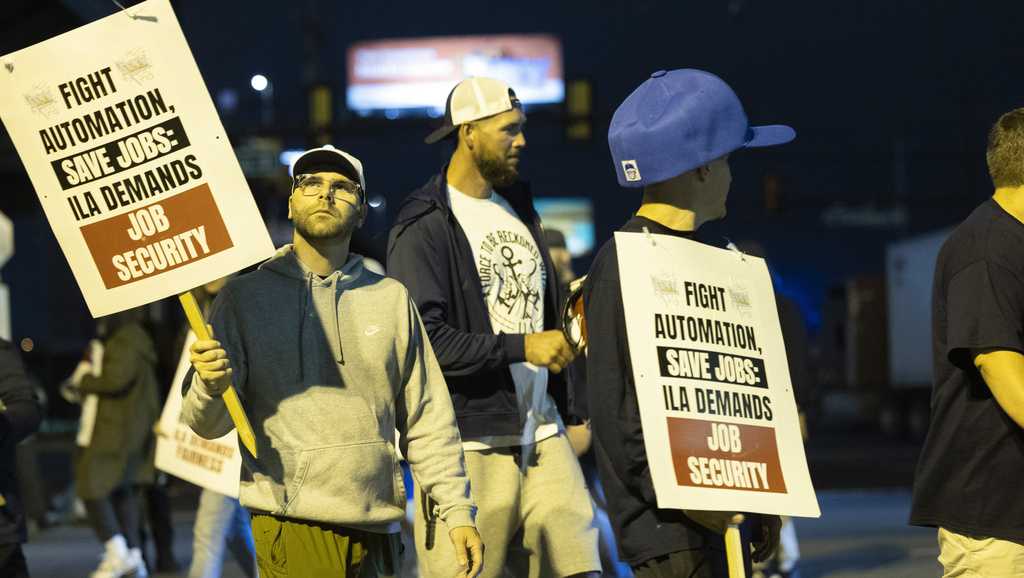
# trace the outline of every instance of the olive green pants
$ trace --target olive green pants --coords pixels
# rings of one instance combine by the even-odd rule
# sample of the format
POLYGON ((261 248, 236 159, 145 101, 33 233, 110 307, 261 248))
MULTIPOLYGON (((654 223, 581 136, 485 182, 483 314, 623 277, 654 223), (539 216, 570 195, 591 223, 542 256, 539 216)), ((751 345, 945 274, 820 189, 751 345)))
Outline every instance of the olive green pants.
POLYGON ((252 514, 252 523, 259 573, 262 578, 394 578, 398 574, 401 542, 398 534, 379 534, 323 523, 282 518, 263 514, 252 514))

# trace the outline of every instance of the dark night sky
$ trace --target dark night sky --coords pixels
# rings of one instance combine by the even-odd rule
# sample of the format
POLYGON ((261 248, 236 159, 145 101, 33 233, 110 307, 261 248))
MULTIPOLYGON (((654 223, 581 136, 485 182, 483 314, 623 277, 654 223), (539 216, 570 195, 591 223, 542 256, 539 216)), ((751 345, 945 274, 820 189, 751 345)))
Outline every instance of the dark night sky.
MULTIPOLYGON (((334 90, 336 119, 333 141, 363 159, 372 192, 385 195, 391 208, 440 167, 444 151, 421 144, 429 121, 369 122, 348 117, 344 111, 345 49, 354 41, 377 38, 508 32, 550 32, 563 40, 566 79, 590 79, 595 93, 592 141, 567 141, 560 111, 538 112, 528 126, 529 149, 522 170, 540 195, 582 195, 594 198, 599 243, 638 205, 636 194, 617 187, 605 138, 609 118, 616 105, 653 70, 686 67, 704 68, 725 78, 742 98, 752 123, 787 123, 797 128, 798 140, 782 148, 734 155, 730 218, 702 232, 708 240, 759 238, 785 284, 810 314, 816 313, 827 288, 854 275, 882 273, 884 242, 957 222, 991 192, 984 164, 985 132, 999 114, 1024 103, 1024 80, 1014 66, 1024 59, 1018 23, 1024 21, 1024 2, 921 1, 849 2, 738 0, 693 1, 611 0, 600 2, 487 2, 459 0, 438 2, 296 0, 292 2, 174 0, 174 6, 211 94, 230 87, 241 95, 240 110, 223 118, 235 142, 255 133, 279 135, 290 148, 306 146, 307 88, 318 81, 334 90), (906 207, 910 220, 897 228, 825 227, 821 213, 835 204, 906 207), (259 100, 247 85, 255 72, 267 75, 274 84, 275 126, 258 128, 259 100), (778 211, 765 211, 761 180, 767 172, 780 178, 783 203, 778 211)), ((19 253, 2 273, 13 292, 15 339, 28 334, 44 336, 55 350, 77 348, 89 322, 81 299, 6 135, 0 132, 0 208, 15 218, 19 253)), ((117 9, 103 0, 49 2, 10 0, 0 23, 0 54, 19 49, 117 9)), ((271 195, 264 203, 284 203, 271 195)))

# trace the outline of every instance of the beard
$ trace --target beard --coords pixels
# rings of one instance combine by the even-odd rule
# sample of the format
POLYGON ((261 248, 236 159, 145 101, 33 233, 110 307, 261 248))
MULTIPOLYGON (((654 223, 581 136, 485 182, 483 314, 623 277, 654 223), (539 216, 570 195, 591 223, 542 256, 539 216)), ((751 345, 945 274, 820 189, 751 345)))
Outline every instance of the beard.
POLYGON ((518 171, 516 167, 506 159, 496 154, 481 150, 474 158, 477 168, 483 178, 493 186, 500 187, 506 187, 514 183, 518 177, 518 171))
POLYGON ((334 210, 330 211, 333 218, 319 217, 315 215, 318 208, 314 207, 302 214, 296 215, 293 220, 296 231, 304 238, 308 240, 322 240, 343 237, 350 237, 358 225, 358 211, 347 214, 334 210))

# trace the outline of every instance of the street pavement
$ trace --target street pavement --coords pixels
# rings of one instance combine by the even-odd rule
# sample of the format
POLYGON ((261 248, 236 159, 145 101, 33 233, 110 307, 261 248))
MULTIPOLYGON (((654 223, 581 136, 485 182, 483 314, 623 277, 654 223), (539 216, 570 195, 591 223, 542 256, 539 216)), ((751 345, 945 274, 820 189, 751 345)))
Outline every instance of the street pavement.
POLYGON ((941 568, 936 559, 938 553, 935 529, 911 527, 907 525, 910 502, 909 490, 865 491, 847 491, 827 491, 818 493, 822 514, 820 519, 797 519, 796 525, 802 553, 801 568, 803 578, 934 578, 941 575, 941 568))
MULTIPOLYGON (((802 554, 801 569, 803 578, 933 578, 941 574, 936 558, 937 548, 934 529, 908 527, 906 523, 911 494, 905 489, 886 490, 833 490, 818 492, 822 513, 821 519, 797 519, 796 524, 802 554)), ((85 578, 97 564, 101 548, 86 526, 63 526, 36 533, 25 549, 33 578, 85 578)), ((187 562, 191 556, 191 527, 194 517, 191 511, 182 510, 175 512, 175 551, 180 562, 187 562)), ((225 565, 224 578, 243 578, 244 574, 232 560, 225 565)), ((184 576, 184 574, 157 574, 157 578, 184 576)))

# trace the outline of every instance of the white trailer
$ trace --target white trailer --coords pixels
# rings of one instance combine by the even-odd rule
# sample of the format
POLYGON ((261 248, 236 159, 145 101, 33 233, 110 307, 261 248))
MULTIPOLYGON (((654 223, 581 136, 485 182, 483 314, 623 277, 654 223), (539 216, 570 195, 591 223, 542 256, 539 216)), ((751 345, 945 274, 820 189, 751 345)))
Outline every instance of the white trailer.
POLYGON ((888 315, 888 379, 891 395, 879 416, 883 429, 892 432, 905 431, 915 438, 922 438, 928 427, 928 422, 933 360, 931 314, 932 288, 936 259, 943 243, 951 232, 951 227, 888 244, 886 251, 886 276, 888 315))

